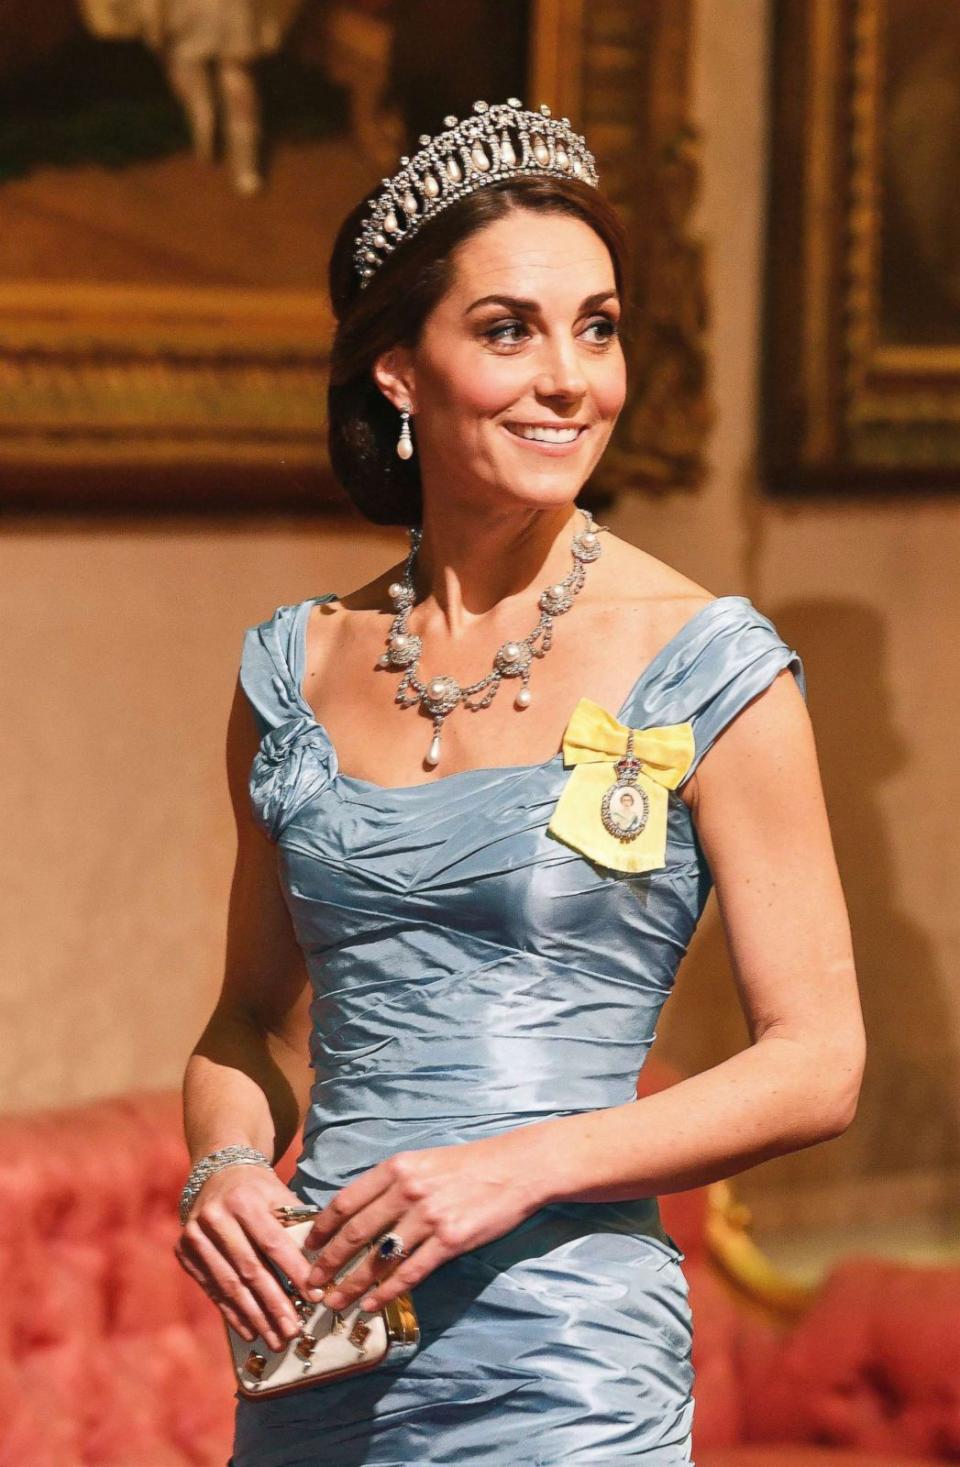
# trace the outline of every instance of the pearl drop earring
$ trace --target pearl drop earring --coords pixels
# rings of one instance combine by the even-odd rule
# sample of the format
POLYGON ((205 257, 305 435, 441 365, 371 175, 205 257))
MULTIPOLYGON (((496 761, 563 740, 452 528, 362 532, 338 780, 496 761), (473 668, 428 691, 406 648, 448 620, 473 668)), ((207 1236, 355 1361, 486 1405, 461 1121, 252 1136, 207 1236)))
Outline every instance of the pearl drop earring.
POLYGON ((396 452, 401 459, 408 460, 413 457, 414 447, 410 431, 410 408, 408 403, 401 411, 402 424, 399 438, 397 443, 396 452))

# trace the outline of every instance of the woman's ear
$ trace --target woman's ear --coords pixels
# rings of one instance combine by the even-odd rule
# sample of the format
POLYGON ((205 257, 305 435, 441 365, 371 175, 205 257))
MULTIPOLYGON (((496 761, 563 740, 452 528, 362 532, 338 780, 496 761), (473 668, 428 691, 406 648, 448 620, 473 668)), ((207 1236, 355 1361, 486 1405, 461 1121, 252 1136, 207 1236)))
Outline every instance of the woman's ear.
POLYGON ((393 347, 377 356, 371 368, 371 374, 378 387, 398 411, 406 407, 416 414, 416 400, 414 388, 414 374, 408 353, 404 348, 393 347))

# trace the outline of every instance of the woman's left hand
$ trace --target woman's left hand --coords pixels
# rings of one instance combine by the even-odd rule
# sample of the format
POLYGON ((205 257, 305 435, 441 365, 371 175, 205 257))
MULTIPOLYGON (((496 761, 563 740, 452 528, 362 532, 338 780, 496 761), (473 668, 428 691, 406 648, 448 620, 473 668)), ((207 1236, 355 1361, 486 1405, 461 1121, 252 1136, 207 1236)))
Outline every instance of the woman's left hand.
POLYGON ((307 1249, 322 1249, 311 1270, 310 1285, 321 1288, 365 1245, 388 1231, 398 1233, 409 1256, 396 1261, 380 1260, 375 1249, 336 1286, 323 1294, 323 1302, 336 1310, 343 1310, 359 1298, 363 1309, 373 1311, 418 1284, 438 1266, 513 1229, 545 1203, 539 1149, 522 1127, 518 1132, 444 1147, 403 1151, 389 1157, 343 1187, 316 1218, 306 1241, 307 1249))

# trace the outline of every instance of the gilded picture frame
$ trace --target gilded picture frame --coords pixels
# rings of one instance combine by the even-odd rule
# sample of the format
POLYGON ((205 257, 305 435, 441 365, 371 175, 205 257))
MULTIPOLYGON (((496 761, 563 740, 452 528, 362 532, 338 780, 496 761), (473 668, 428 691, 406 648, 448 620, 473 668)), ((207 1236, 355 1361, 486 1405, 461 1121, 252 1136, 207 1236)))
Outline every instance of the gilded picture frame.
POLYGON ((771 79, 772 117, 763 372, 762 474, 772 492, 941 490, 960 486, 960 279, 955 270, 960 234, 956 164, 960 117, 955 77, 960 61, 960 11, 932 0, 783 0, 775 7, 771 79))
MULTIPOLYGON (((324 409, 326 365, 333 323, 322 291, 211 285, 78 283, 0 278, 0 506, 9 512, 151 510, 292 512, 342 509, 345 501, 326 464, 324 409)), ((602 185, 625 216, 636 244, 636 329, 628 348, 630 396, 593 487, 601 504, 626 487, 695 487, 703 475, 703 445, 709 425, 702 251, 687 227, 699 175, 696 139, 689 118, 690 2, 681 0, 530 0, 526 104, 571 116, 597 153, 602 185)))

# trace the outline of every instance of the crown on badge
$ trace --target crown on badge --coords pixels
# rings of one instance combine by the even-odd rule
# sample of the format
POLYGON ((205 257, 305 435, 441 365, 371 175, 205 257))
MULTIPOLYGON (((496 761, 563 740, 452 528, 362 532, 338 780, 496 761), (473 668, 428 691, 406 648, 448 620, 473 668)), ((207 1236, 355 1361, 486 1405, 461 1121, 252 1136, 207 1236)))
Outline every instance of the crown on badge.
POLYGON ((354 258, 362 289, 401 242, 415 234, 425 222, 465 195, 500 179, 534 174, 578 179, 596 188, 599 183, 595 160, 583 136, 572 130, 568 117, 552 118, 550 107, 543 103, 537 112, 524 109, 520 100, 511 96, 504 104, 473 103, 473 114, 461 121, 453 116, 444 117, 444 131, 435 136, 421 134, 419 152, 400 158, 401 169, 391 178, 382 179, 383 189, 373 202, 372 211, 355 240, 354 258))

